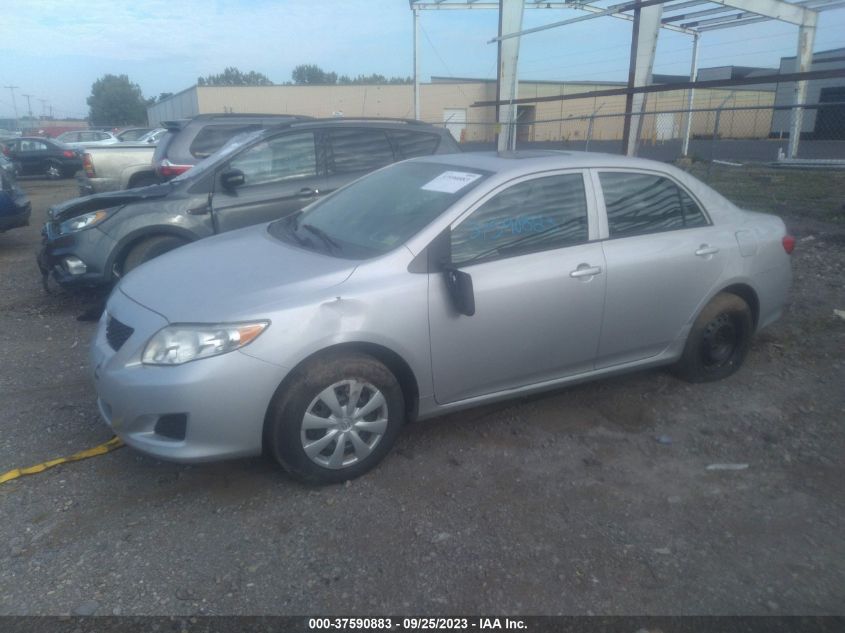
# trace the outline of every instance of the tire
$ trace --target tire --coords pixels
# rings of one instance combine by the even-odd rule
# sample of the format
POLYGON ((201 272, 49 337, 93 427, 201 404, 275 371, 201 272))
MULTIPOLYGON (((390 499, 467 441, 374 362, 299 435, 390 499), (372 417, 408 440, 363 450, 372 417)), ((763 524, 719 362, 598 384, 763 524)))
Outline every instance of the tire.
POLYGON ((143 239, 130 249, 123 262, 122 273, 125 274, 136 268, 142 264, 183 245, 187 242, 175 236, 163 235, 143 239))
POLYGON ((405 405, 401 387, 392 372, 375 358, 359 353, 341 353, 315 359, 302 368, 275 398, 269 409, 265 437, 268 451, 291 476, 306 483, 318 484, 339 483, 358 477, 376 466, 391 449, 404 423, 405 405), (350 389, 355 389, 359 394, 357 412, 348 406, 350 389))
POLYGON ((682 355, 674 369, 676 374, 690 382, 708 382, 723 379, 735 373, 741 366, 749 350, 753 334, 753 322, 749 305, 741 298, 731 293, 720 293, 714 297, 698 316, 691 330, 682 355))
POLYGON ((49 161, 45 168, 45 176, 50 180, 56 180, 61 179, 64 175, 62 166, 58 162, 54 161, 49 161))

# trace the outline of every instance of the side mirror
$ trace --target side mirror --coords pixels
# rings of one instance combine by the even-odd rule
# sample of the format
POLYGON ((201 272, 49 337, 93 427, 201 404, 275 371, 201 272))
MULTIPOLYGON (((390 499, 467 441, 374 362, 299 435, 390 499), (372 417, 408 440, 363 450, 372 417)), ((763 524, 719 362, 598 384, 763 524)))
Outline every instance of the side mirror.
POLYGON ((220 182, 223 188, 230 190, 232 190, 245 184, 245 175, 240 169, 229 169, 221 173, 220 178, 220 182))
POLYGON ((460 270, 450 265, 444 265, 443 270, 445 282, 454 307, 461 314, 472 317, 475 313, 475 306, 473 285, 471 276, 467 273, 460 270))

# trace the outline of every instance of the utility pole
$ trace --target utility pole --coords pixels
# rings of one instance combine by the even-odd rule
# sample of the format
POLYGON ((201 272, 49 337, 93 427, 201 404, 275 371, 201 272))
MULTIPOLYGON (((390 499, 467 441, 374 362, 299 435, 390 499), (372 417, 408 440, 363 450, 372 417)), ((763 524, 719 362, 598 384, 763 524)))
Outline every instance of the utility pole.
POLYGON ((39 97, 38 101, 40 101, 42 106, 41 111, 41 118, 44 118, 46 114, 46 106, 47 100, 45 99, 40 99, 39 97))
POLYGON ((15 118, 15 132, 18 128, 18 114, 15 97, 14 90, 20 88, 17 86, 5 86, 5 88, 9 89, 12 97, 12 101, 15 118))
POLYGON ((31 108, 31 97, 34 95, 27 94, 23 94, 21 95, 27 99, 28 109, 28 115, 31 120, 33 116, 31 108))

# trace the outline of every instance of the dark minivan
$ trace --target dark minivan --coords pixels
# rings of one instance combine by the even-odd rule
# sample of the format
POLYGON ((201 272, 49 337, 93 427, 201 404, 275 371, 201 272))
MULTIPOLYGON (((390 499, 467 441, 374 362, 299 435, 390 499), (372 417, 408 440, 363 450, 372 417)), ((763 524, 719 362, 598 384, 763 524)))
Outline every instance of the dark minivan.
POLYGON ((318 198, 374 170, 391 163, 418 156, 460 152, 459 147, 447 130, 413 120, 367 119, 298 120, 238 136, 206 160, 167 183, 132 190, 112 192, 75 199, 51 208, 42 232, 43 246, 37 259, 44 278, 50 275, 64 287, 109 285, 136 266, 184 244, 219 233, 269 221, 294 213, 318 198))

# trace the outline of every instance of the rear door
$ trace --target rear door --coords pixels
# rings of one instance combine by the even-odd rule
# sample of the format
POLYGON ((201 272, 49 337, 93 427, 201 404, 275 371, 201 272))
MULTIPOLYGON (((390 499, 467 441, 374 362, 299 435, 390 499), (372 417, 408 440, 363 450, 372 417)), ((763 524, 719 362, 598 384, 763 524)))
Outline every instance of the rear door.
POLYGON ((257 143, 234 157, 219 171, 214 187, 212 207, 219 233, 255 224, 271 221, 290 214, 309 204, 324 192, 326 179, 320 164, 317 140, 312 130, 294 132, 257 143), (220 185, 219 174, 230 169, 239 169, 244 173, 245 183, 241 186, 229 191, 220 185))
POLYGON ((21 167, 22 173, 27 174, 38 174, 43 172, 46 168, 46 161, 49 150, 49 146, 45 143, 37 140, 25 139, 17 140, 15 145, 17 149, 15 159, 21 167))
POLYGON ((325 131, 327 157, 327 193, 379 168, 397 161, 385 130, 374 128, 333 127, 325 131))
POLYGON ((607 269, 607 290, 597 368, 606 367, 649 358, 663 352, 682 332, 685 325, 691 321, 721 276, 731 249, 736 249, 736 241, 729 227, 714 226, 699 203, 680 185, 662 174, 615 170, 598 170, 596 180, 600 204, 606 210, 607 239, 602 242, 607 269))

